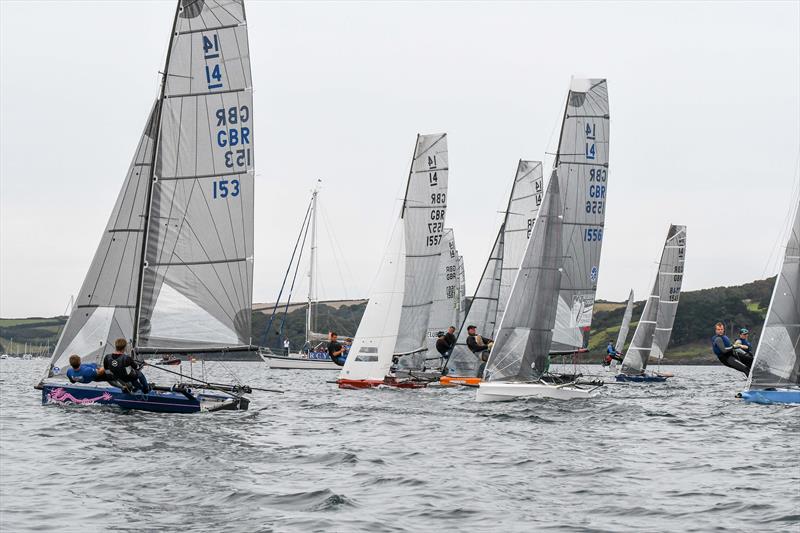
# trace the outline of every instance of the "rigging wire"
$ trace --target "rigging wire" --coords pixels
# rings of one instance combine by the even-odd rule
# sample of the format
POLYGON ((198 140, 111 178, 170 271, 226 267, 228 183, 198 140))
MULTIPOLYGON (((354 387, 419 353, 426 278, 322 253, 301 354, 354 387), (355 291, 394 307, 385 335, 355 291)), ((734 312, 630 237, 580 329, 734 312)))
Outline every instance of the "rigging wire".
MULTIPOLYGON (((278 296, 273 307, 272 313, 264 332, 262 340, 262 344, 267 347, 268 343, 268 334, 271 330, 280 302, 288 277, 294 263, 296 253, 302 236, 304 241, 304 236, 307 232, 310 221, 310 214, 312 202, 310 201, 307 208, 303 222, 290 259, 278 296)), ((299 257, 297 262, 299 267, 299 257)))

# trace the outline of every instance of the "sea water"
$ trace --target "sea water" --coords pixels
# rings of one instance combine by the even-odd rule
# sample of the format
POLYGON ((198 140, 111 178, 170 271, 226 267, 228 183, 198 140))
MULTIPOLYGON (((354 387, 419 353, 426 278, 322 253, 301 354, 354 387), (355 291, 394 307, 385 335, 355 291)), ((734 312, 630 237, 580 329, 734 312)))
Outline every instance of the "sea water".
MULTIPOLYGON (((262 362, 206 365, 207 378, 225 379, 230 371, 252 385, 285 390, 285 394, 254 392, 249 411, 178 415, 126 412, 110 407, 41 405, 41 393, 32 387, 46 367, 46 361, 0 361, 0 530, 5 531, 437 531, 799 531, 800 522, 800 406, 749 405, 734 396, 746 383, 743 376, 723 367, 668 367, 676 376, 663 384, 608 385, 592 400, 539 400, 477 404, 473 388, 341 390, 329 382, 337 372, 270 370, 262 362)), ((168 384, 171 377, 155 369, 146 370, 151 381, 168 384)), ((182 371, 199 376, 202 367, 183 363, 182 371)), ((602 368, 589 366, 582 371, 601 375, 602 368)))

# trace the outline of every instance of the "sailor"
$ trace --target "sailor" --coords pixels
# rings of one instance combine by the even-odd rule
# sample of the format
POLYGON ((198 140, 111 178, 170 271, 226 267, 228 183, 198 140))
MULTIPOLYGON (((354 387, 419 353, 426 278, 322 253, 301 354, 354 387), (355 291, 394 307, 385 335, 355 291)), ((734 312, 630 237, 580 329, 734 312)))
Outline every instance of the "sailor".
POLYGON ((471 325, 467 328, 468 337, 467 338, 467 346, 471 352, 480 358, 481 364, 479 368, 478 367, 477 377, 481 377, 482 375, 492 347, 494 342, 493 340, 477 334, 476 327, 477 326, 471 325))
POLYGON ((455 331, 456 330, 455 326, 449 326, 445 335, 445 339, 452 349, 456 344, 457 338, 456 340, 455 331))
POLYGON ((608 366, 612 363, 613 359, 619 362, 622 362, 623 358, 621 353, 617 352, 612 341, 608 342, 606 357, 604 359, 603 366, 608 366))
POLYGON ((283 344, 284 349, 287 355, 290 353, 290 342, 288 337, 284 339, 283 344))
MULTIPOLYGON (((740 355, 748 356, 752 359, 752 346, 748 338, 749 336, 749 330, 745 328, 741 328, 739 332, 739 338, 733 343, 735 351, 740 355)), ((751 360, 750 364, 752 365, 752 360, 751 360)))
POLYGON ((337 340, 338 336, 336 332, 330 330, 329 335, 329 340, 327 348, 329 356, 334 363, 339 366, 343 366, 345 364, 346 356, 344 353, 344 347, 337 340))
POLYGON ((139 368, 139 363, 132 357, 124 352, 127 346, 127 341, 122 338, 115 339, 115 352, 106 355, 103 362, 103 366, 106 373, 110 374, 110 378, 119 382, 123 385, 130 385, 134 390, 139 389, 145 394, 149 393, 150 389, 149 385, 144 375, 139 368))
POLYGON ((107 381, 104 368, 98 368, 97 363, 90 363, 82 364, 80 356, 74 354, 69 357, 70 368, 67 371, 66 375, 71 383, 89 383, 93 381, 107 381))
POLYGON ((719 322, 715 324, 715 334, 711 340, 714 353, 722 364, 739 371, 743 373, 747 376, 750 372, 750 368, 753 360, 752 356, 745 354, 740 350, 735 349, 729 338, 725 334, 725 329, 723 324, 719 322))
POLYGON ((441 331, 436 333, 437 339, 435 346, 437 351, 442 357, 446 358, 451 350, 451 346, 447 340, 445 332, 441 331))

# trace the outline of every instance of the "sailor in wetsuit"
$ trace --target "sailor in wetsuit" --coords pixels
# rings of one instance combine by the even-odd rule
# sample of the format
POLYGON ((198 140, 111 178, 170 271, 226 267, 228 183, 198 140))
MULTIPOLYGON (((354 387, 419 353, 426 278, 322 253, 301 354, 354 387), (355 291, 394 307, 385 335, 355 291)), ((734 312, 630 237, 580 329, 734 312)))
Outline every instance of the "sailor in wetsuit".
POLYGON ((609 366, 612 362, 614 360, 621 362, 623 361, 622 354, 617 352, 612 341, 609 341, 608 343, 606 356, 604 357, 603 366, 609 366))
POLYGON ((329 334, 329 340, 327 348, 329 356, 334 363, 339 366, 344 366, 346 359, 346 355, 344 355, 344 347, 337 340, 338 336, 336 332, 332 331, 329 334))
POLYGON ((443 358, 447 359, 449 356, 456 343, 456 338, 454 334, 455 330, 455 326, 449 326, 447 333, 441 331, 437 333, 436 349, 443 358))
POLYGON ((467 338, 467 346, 471 352, 480 358, 481 364, 477 373, 477 377, 482 377, 489 354, 493 345, 493 340, 477 334, 476 327, 477 326, 471 325, 467 328, 468 337, 467 338))
POLYGON ((749 336, 749 330, 745 328, 740 328, 739 337, 733 344, 734 348, 734 352, 751 366, 753 361, 752 346, 748 338, 749 336))
POLYGON ((97 363, 90 363, 82 364, 80 356, 74 354, 69 357, 70 367, 65 374, 71 383, 89 383, 93 381, 108 381, 104 368, 98 368, 97 363))
POLYGON ((150 389, 149 385, 144 375, 139 368, 139 363, 132 357, 124 352, 127 346, 127 340, 120 338, 115 340, 115 352, 106 355, 103 362, 103 368, 110 378, 119 382, 124 386, 129 386, 134 390, 140 389, 144 394, 149 393, 150 389))
POLYGON ((715 326, 715 334, 712 338, 712 348, 719 361, 724 365, 739 371, 748 376, 753 362, 753 357, 747 354, 740 349, 735 348, 728 337, 724 333, 724 325, 718 322, 715 326))

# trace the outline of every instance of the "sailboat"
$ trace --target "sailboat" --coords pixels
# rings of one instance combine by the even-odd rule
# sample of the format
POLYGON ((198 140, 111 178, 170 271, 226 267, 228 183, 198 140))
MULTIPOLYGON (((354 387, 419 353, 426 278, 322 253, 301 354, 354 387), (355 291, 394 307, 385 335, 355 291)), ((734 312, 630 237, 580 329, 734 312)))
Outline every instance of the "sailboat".
POLYGON ((784 255, 782 267, 776 281, 763 330, 757 348, 746 389, 740 396, 747 401, 759 403, 800 403, 800 201, 798 205, 784 255))
POLYGON ((666 238, 654 283, 631 342, 623 360, 621 372, 615 376, 618 382, 663 382, 672 375, 668 373, 646 371, 650 358, 661 360, 669 342, 680 296, 684 270, 686 239, 686 226, 678 225, 671 225, 666 238))
POLYGON ((252 89, 246 17, 243 0, 180 0, 176 8, 159 95, 152 108, 102 239, 51 359, 47 374, 39 385, 43 403, 108 404, 128 409, 177 413, 248 408, 248 386, 211 383, 194 378, 154 387, 148 394, 123 390, 106 382, 73 385, 65 377, 70 354, 80 355, 84 363, 100 363, 118 338, 129 339, 136 360, 147 354, 199 354, 215 352, 254 351, 250 345, 253 257, 253 202, 254 194, 252 89))
MULTIPOLYGON (((305 343, 303 350, 295 352, 276 352, 269 348, 263 348, 259 350, 259 357, 273 369, 335 370, 341 368, 333 362, 326 351, 318 348, 319 344, 327 340, 327 336, 314 332, 314 306, 318 304, 316 291, 317 253, 317 229, 318 197, 320 189, 320 179, 317 186, 312 192, 311 199, 298 237, 295 252, 300 244, 299 256, 296 262, 296 267, 287 299, 283 319, 285 319, 303 251, 303 245, 310 230, 311 236, 309 251, 309 279, 305 331, 305 343)), ((293 254, 274 309, 267 326, 267 334, 272 328, 273 321, 277 314, 278 305, 286 285, 289 273, 296 256, 293 254)), ((267 340, 265 336, 265 345, 267 340)))
POLYGON ((396 375, 401 376, 412 376, 432 380, 438 379, 441 373, 443 358, 435 348, 439 333, 445 333, 451 326, 457 328, 463 319, 465 309, 463 257, 459 255, 455 241, 453 228, 445 228, 443 237, 437 274, 426 337, 427 351, 400 358, 396 375))
MULTIPOLYGON (((624 348, 628 335, 633 312, 634 302, 634 291, 631 289, 626 305, 617 339, 614 347, 617 354, 621 354, 624 353, 624 348)), ((607 369, 616 370, 617 364, 617 359, 612 359, 608 364, 607 369)))
POLYGON ((467 326, 475 325, 479 334, 493 339, 501 319, 534 222, 543 198, 544 188, 541 161, 519 160, 501 225, 479 281, 466 313, 459 325, 456 345, 447 361, 446 372, 440 379, 441 385, 476 385, 480 380, 478 373, 481 361, 478 355, 472 353, 467 346, 467 326))
POLYGON ((425 387, 429 381, 397 377, 394 372, 400 359, 428 351, 426 337, 444 234, 447 199, 448 171, 447 135, 441 134, 418 135, 399 218, 396 222, 365 310, 347 359, 337 381, 340 388, 367 388, 386 385, 408 388, 425 387))
POLYGON ((588 396, 602 383, 582 381, 580 375, 556 374, 549 371, 550 354, 575 353, 586 349, 596 290, 604 224, 608 169, 609 117, 607 84, 605 79, 573 79, 568 93, 554 166, 541 207, 532 229, 476 397, 478 401, 501 401, 522 397, 579 398, 588 396))

